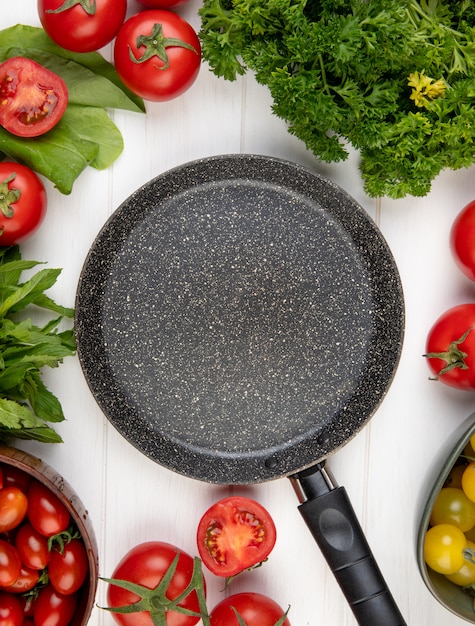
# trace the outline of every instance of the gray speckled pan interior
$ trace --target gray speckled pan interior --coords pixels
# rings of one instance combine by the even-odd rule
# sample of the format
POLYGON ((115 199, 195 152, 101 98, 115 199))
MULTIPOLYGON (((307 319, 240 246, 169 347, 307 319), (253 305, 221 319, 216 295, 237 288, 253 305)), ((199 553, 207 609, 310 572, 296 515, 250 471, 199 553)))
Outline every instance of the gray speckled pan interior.
POLYGON ((200 480, 226 484, 259 482, 294 473, 326 457, 356 434, 376 410, 391 382, 400 357, 404 328, 404 302, 398 271, 386 242, 366 212, 340 188, 306 168, 278 159, 252 155, 225 155, 195 161, 166 172, 135 192, 118 208, 99 233, 85 261, 78 287, 76 303, 76 330, 79 359, 91 391, 108 419, 129 442, 155 461, 175 471, 200 480))

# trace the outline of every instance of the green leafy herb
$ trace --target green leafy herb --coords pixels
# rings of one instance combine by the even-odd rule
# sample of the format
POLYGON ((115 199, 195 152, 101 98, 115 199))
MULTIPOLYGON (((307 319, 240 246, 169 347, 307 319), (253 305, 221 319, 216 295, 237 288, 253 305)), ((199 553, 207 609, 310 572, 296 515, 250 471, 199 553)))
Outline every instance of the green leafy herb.
POLYGON ((0 249, 0 441, 7 441, 12 438, 29 439, 52 443, 63 440, 47 422, 59 422, 65 419, 59 400, 46 387, 42 380, 41 371, 43 367, 57 367, 66 356, 74 355, 76 347, 73 329, 59 330, 60 323, 65 318, 73 318, 74 310, 57 304, 43 292, 54 285, 61 271, 57 269, 41 269, 24 282, 20 282, 23 271, 34 269, 40 262, 22 260, 18 246, 0 249), (54 313, 55 317, 41 326, 35 325, 26 315, 26 310, 36 307, 54 313))
POLYGON ((114 108, 138 112, 145 111, 143 100, 128 90, 119 78, 113 65, 108 62, 97 52, 77 53, 63 49, 52 41, 42 28, 23 25, 17 25, 0 31, 0 62, 12 57, 21 56, 32 59, 62 77, 68 88, 69 97, 67 110, 57 125, 50 131, 41 136, 29 139, 16 137, 0 127, 0 154, 24 163, 53 182, 62 193, 69 194, 77 177, 88 165, 100 170, 109 167, 123 151, 123 139, 119 130, 107 115, 106 110, 114 108))
POLYGON ((423 196, 429 192, 433 180, 442 170, 469 167, 475 162, 475 3, 469 0, 295 0, 205 0, 200 12, 202 23, 200 34, 204 58, 216 74, 230 81, 251 69, 260 84, 267 85, 273 98, 273 113, 288 122, 289 132, 300 138, 319 160, 330 162, 347 159, 349 144, 360 151, 362 175, 366 192, 371 196, 401 197, 408 195, 423 196))

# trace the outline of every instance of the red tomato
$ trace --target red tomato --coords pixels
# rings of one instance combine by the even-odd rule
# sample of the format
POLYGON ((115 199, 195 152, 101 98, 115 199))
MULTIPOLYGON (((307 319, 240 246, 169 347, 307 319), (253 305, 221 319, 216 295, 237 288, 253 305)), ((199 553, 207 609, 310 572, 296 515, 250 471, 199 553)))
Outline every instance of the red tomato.
POLYGON ((57 44, 66 49, 77 52, 88 52, 97 50, 110 42, 116 35, 126 16, 127 0, 57 0, 38 0, 37 4, 39 16, 44 29, 47 33, 57 44))
POLYGON ((28 503, 27 496, 17 487, 13 486, 11 487, 6 487, 0 490, 0 532, 5 532, 15 528, 22 522, 27 512, 28 503))
POLYGON ((40 533, 48 537, 50 537, 67 529, 70 523, 70 515, 68 510, 58 497, 47 487, 35 479, 31 484, 28 493, 28 518, 32 526, 40 533))
POLYGON ((65 595, 58 594, 50 584, 41 589, 35 601, 33 618, 35 626, 67 626, 75 614, 77 605, 77 594, 65 595))
POLYGON ((429 332, 426 343, 426 356, 429 367, 436 378, 442 382, 457 389, 470 390, 475 390, 475 304, 463 304, 452 308, 443 313, 436 321, 429 332))
MULTIPOLYGON (((167 598, 171 600, 175 599, 186 589, 192 578, 194 564, 192 556, 167 543, 153 541, 143 543, 136 546, 126 554, 115 569, 112 578, 130 581, 153 590, 161 581, 175 558, 179 554, 177 568, 166 591, 167 598)), ((139 600, 139 596, 111 583, 108 588, 108 605, 112 608, 133 604, 139 600)), ((153 622, 149 612, 142 611, 128 614, 111 613, 116 622, 123 626, 152 626, 153 622)), ((189 616, 164 608, 161 613, 166 612, 166 626, 193 626, 200 621, 198 617, 189 616)), ((199 613, 200 609, 197 593, 193 591, 178 605, 190 610, 199 613)))
POLYGON ((35 530, 31 524, 25 522, 18 530, 15 537, 15 546, 20 556, 22 563, 28 567, 37 570, 42 570, 46 568, 50 559, 50 552, 48 548, 48 538, 35 530))
POLYGON ((65 545, 62 551, 52 550, 48 568, 48 573, 50 581, 55 590, 62 594, 67 595, 74 593, 82 586, 88 572, 88 564, 87 553, 83 542, 78 539, 73 539, 65 545))
POLYGON ((164 9, 168 10, 184 4, 190 0, 139 0, 140 3, 149 8, 156 9, 164 9))
POLYGON ((456 218, 452 226, 450 236, 450 246, 453 257, 458 266, 465 275, 473 281, 475 281, 475 200, 467 204, 462 210, 456 218))
POLYGON ((290 622, 281 608, 274 600, 262 594, 245 592, 229 596, 220 602, 212 611, 210 615, 210 626, 239 626, 243 623, 248 626, 290 626, 290 622), (235 612, 237 612, 242 621, 241 622, 235 612))
POLYGON ((68 93, 66 85, 60 77, 46 68, 32 60, 24 57, 13 57, 0 64, 0 125, 13 134, 22 137, 34 137, 44 134, 56 125, 61 118, 67 106, 68 100, 68 93))
POLYGON ((12 585, 0 587, 9 592, 14 593, 24 593, 29 591, 33 589, 39 581, 40 577, 39 571, 28 568, 21 564, 20 572, 16 580, 12 585))
POLYGON ((2 467, 4 487, 11 486, 15 486, 25 493, 27 493, 30 484, 32 479, 30 475, 18 468, 12 465, 4 464, 2 467))
POLYGON ((24 616, 22 604, 18 597, 13 594, 5 592, 0 592, 0 626, 22 626, 24 616))
POLYGON ((21 243, 31 236, 39 227, 46 213, 47 203, 46 191, 41 181, 34 171, 27 167, 18 163, 3 161, 0 165, 0 246, 8 246, 21 243))
POLYGON ((15 547, 8 542, 0 539, 0 585, 3 587, 7 587, 13 584, 20 574, 21 566, 21 562, 20 557, 15 547))
POLYGON ((181 95, 193 84, 199 72, 201 61, 201 49, 199 39, 190 24, 171 11, 155 10, 146 10, 129 18, 120 29, 114 45, 114 60, 117 71, 125 85, 142 98, 152 101, 166 101, 181 95))
POLYGON ((200 520, 197 532, 197 539, 198 549, 203 562, 210 571, 219 576, 230 577, 235 575, 260 563, 266 559, 275 545, 276 537, 276 531, 274 523, 268 511, 261 505, 250 498, 239 496, 232 496, 221 500, 212 505, 205 513, 200 520))

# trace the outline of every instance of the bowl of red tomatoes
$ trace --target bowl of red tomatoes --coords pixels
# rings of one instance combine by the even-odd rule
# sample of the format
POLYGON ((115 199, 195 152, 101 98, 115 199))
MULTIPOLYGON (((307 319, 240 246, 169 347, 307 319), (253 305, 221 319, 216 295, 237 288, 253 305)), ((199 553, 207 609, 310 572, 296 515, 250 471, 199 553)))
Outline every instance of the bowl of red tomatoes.
POLYGON ((417 532, 417 558, 420 572, 425 583, 431 593, 448 611, 475 625, 475 412, 460 425, 439 452, 428 474, 428 484, 424 486, 422 499, 423 505, 417 532))
POLYGON ((50 624, 65 626, 83 626, 88 622, 95 600, 98 577, 98 551, 93 526, 86 509, 73 489, 61 475, 43 461, 23 451, 0 444, 0 563, 0 615, 9 617, 6 623, 12 626, 23 625, 46 626, 50 624))

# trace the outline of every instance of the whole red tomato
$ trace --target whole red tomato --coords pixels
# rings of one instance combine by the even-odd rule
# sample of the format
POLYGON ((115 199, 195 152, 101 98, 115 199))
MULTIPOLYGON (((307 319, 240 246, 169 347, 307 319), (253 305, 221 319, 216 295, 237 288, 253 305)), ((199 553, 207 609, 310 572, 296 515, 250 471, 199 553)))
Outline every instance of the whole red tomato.
POLYGON ((38 11, 41 22, 45 31, 57 44, 66 49, 77 52, 88 52, 97 50, 110 42, 114 38, 125 18, 127 7, 127 0, 38 0, 38 11))
POLYGON ((27 494, 28 500, 28 509, 27 513, 29 521, 34 528, 40 533, 48 537, 50 537, 67 529, 70 523, 70 515, 68 510, 61 500, 47 487, 35 479, 31 484, 27 494))
POLYGON ((0 585, 3 587, 7 587, 13 584, 20 574, 21 566, 21 561, 18 553, 14 546, 7 541, 3 540, 0 540, 0 585))
POLYGON ((184 4, 190 0, 139 0, 140 3, 149 8, 156 9, 164 9, 168 10, 184 4))
POLYGON ((42 135, 53 128, 60 120, 67 106, 68 100, 67 86, 61 77, 34 61, 24 57, 12 57, 0 64, 0 125, 12 134, 23 137, 34 137, 42 135))
POLYGON ((199 523, 197 533, 197 543, 199 552, 203 562, 210 571, 217 575, 225 577, 231 577, 264 561, 268 556, 276 543, 276 529, 270 513, 260 504, 250 498, 239 496, 232 496, 223 499, 212 505, 204 514, 199 523))
POLYGON ((20 524, 26 515, 28 505, 27 496, 17 487, 13 486, 11 487, 6 487, 0 490, 0 532, 5 532, 14 529, 20 524))
POLYGON ((42 570, 46 568, 50 559, 51 554, 48 545, 48 538, 37 531, 28 522, 21 525, 15 536, 14 542, 15 546, 19 553, 22 563, 31 569, 42 570))
POLYGON ((34 622, 35 626, 67 626, 75 614, 77 606, 77 594, 63 595, 56 592, 52 586, 49 584, 40 590, 34 604, 34 622))
POLYGON ((52 550, 48 567, 48 574, 50 582, 57 592, 66 595, 77 592, 82 585, 88 573, 88 562, 87 553, 83 542, 79 539, 73 539, 64 546, 62 550, 52 550))
POLYGON ((127 87, 140 97, 152 101, 166 101, 181 95, 193 84, 199 72, 201 61, 201 49, 199 40, 191 25, 173 12, 160 10, 146 10, 129 18, 121 27, 115 41, 114 50, 114 61, 118 74, 127 87))
POLYGON ((290 626, 290 622, 281 607, 272 599, 264 595, 256 593, 245 592, 229 596, 221 601, 212 611, 210 615, 210 626, 239 626, 244 623, 247 626, 290 626))
POLYGON ((465 206, 455 219, 452 226, 450 236, 450 246, 452 254, 458 266, 467 277, 475 282, 475 199, 465 206))
POLYGON ((22 626, 24 617, 24 614, 22 604, 19 598, 13 594, 6 592, 0 592, 0 626, 22 626))
POLYGON ((475 304, 468 303, 456 306, 443 313, 436 321, 429 332, 426 343, 426 357, 430 368, 435 378, 452 387, 464 390, 475 390, 475 304))
POLYGON ((20 570, 19 574, 15 581, 12 585, 5 586, 0 587, 4 590, 9 592, 14 593, 22 594, 32 590, 39 582, 40 577, 40 573, 36 570, 27 567, 22 564, 20 570))
MULTIPOLYGON (((168 543, 153 541, 143 543, 136 546, 125 555, 116 568, 112 576, 108 590, 108 604, 110 608, 114 608, 134 604, 140 600, 140 596, 118 586, 112 582, 128 581, 138 584, 149 590, 155 589, 163 579, 173 562, 178 557, 176 568, 169 584, 165 589, 148 593, 145 589, 143 597, 149 610, 144 610, 126 614, 116 613, 112 614, 117 623, 123 626, 152 626, 153 622, 149 612, 155 607, 161 618, 165 615, 167 626, 193 626, 200 621, 199 617, 187 615, 174 609, 181 607, 199 614, 200 610, 200 604, 196 589, 192 590, 176 607, 172 605, 172 601, 185 591, 192 580, 194 569, 194 560, 189 554, 168 543), (160 602, 154 602, 153 597, 158 592, 161 599, 160 602)), ((198 578, 204 594, 204 579, 200 573, 198 578)))
POLYGON ((45 189, 41 181, 34 171, 23 165, 14 162, 2 161, 0 165, 0 246, 8 246, 21 243, 34 234, 40 226, 45 216, 47 207, 47 198, 45 189))

